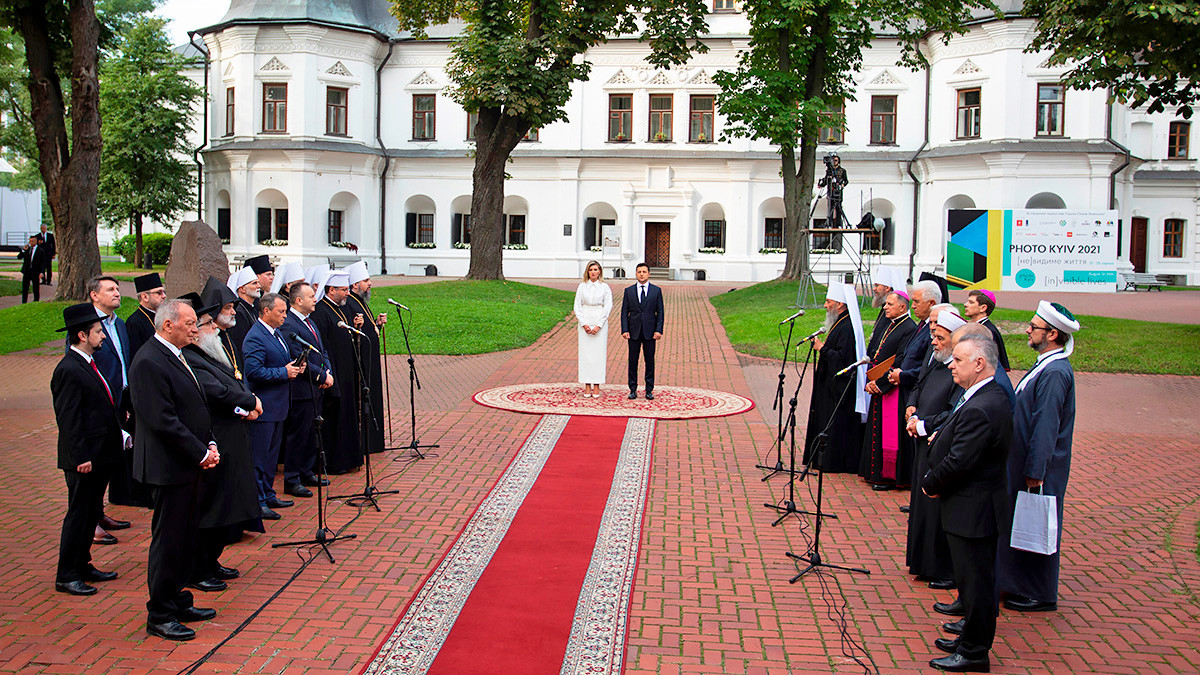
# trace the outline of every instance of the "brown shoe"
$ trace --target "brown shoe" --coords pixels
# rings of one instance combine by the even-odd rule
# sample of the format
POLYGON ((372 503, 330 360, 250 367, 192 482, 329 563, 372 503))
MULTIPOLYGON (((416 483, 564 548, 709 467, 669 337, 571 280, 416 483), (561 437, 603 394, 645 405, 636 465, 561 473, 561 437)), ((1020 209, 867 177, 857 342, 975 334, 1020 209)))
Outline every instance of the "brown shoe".
POLYGON ((99 521, 99 526, 105 530, 110 531, 125 529, 128 529, 132 524, 128 521, 116 520, 103 513, 99 521))

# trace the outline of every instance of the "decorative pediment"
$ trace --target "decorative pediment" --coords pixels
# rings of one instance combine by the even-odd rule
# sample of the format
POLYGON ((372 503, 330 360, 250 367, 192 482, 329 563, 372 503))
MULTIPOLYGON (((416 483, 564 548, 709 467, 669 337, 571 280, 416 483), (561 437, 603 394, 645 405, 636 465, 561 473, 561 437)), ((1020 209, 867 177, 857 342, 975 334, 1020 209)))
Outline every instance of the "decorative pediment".
POLYGON ((233 75, 234 71, 233 63, 229 62, 224 69, 223 74, 224 77, 229 77, 233 75))
POLYGON ((966 59, 954 73, 956 75, 965 75, 979 73, 981 69, 970 59, 966 59))
POLYGON ((438 86, 439 83, 425 71, 422 71, 419 75, 410 82, 408 86, 438 86))
POLYGON ((328 74, 346 77, 352 77, 352 73, 347 69, 341 61, 337 61, 325 71, 328 74))
POLYGON ((286 71, 290 69, 277 57, 273 57, 259 69, 263 71, 286 71))
POLYGON ((713 81, 705 69, 701 69, 690 79, 689 84, 696 85, 709 85, 713 84, 713 81))
POLYGON ((885 69, 870 82, 871 85, 898 85, 903 83, 900 80, 893 76, 889 70, 885 69))
POLYGON ((649 80, 648 84, 655 85, 670 85, 675 83, 665 71, 659 71, 649 80))
POLYGON ((629 85, 633 84, 633 80, 626 74, 624 70, 619 70, 605 83, 608 85, 629 85))
POLYGON ((1050 62, 1052 57, 1048 56, 1042 61, 1038 64, 1037 69, 1041 69, 1045 70, 1050 69, 1060 69, 1064 67, 1063 65, 1059 64, 1054 64, 1050 62))

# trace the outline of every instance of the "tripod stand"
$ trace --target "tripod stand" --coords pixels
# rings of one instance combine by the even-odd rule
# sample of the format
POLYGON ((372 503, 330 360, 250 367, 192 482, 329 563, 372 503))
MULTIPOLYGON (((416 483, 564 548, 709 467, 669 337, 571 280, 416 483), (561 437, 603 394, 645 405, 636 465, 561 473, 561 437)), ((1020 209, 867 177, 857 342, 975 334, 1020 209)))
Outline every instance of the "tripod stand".
POLYGON ((363 364, 361 346, 362 332, 351 328, 357 374, 360 382, 358 393, 358 426, 360 434, 360 446, 364 452, 364 474, 365 482, 363 492, 329 497, 330 501, 344 499, 349 506, 356 506, 369 503, 377 512, 381 511, 376 500, 376 496, 390 494, 398 494, 399 490, 379 490, 374 486, 368 435, 369 429, 366 422, 375 420, 370 395, 369 380, 363 364))
POLYGON ((409 368, 410 392, 410 401, 411 443, 397 449, 408 449, 411 453, 408 458, 397 458, 394 462, 412 458, 423 459, 427 457, 421 452, 421 448, 434 449, 441 447, 437 444, 430 444, 424 445, 420 444, 417 437, 415 403, 415 391, 421 388, 415 365, 408 334, 400 307, 396 307, 397 315, 399 319, 407 353, 407 361, 409 368))
MULTIPOLYGON (((796 480, 795 460, 796 448, 796 411, 798 404, 798 395, 803 383, 803 379, 814 350, 811 345, 797 386, 789 402, 789 414, 786 426, 787 431, 781 432, 780 439, 781 445, 785 434, 790 433, 790 460, 788 472, 790 476, 788 487, 788 496, 784 501, 783 507, 777 504, 765 503, 764 506, 780 511, 781 515, 773 522, 771 526, 778 526, 788 515, 814 515, 813 513, 797 509, 796 505, 794 488, 796 480)), ((818 517, 827 517, 836 519, 837 515, 817 513, 818 517)), ((801 480, 808 475, 809 467, 806 467, 801 476, 801 480)))
MULTIPOLYGON (((314 413, 313 424, 317 453, 317 478, 316 482, 317 494, 317 501, 318 526, 313 539, 278 543, 272 544, 272 548, 292 546, 306 546, 316 544, 321 546, 331 563, 335 561, 330 550, 329 545, 341 540, 356 538, 357 534, 338 535, 326 525, 322 482, 325 476, 325 456, 322 432, 323 418, 320 411, 316 406, 316 388, 311 377, 307 377, 310 390, 314 404, 314 413)), ((305 347, 305 354, 310 350, 305 347)))
MULTIPOLYGON (((782 445, 785 434, 783 416, 783 405, 785 373, 795 323, 793 319, 789 324, 788 336, 785 342, 785 350, 781 364, 775 397, 772 408, 778 411, 777 432, 777 440, 776 444, 777 454, 775 465, 771 466, 756 463, 755 468, 765 469, 770 472, 760 480, 765 482, 777 474, 784 472, 782 460, 782 445)), ((807 359, 804 367, 807 368, 807 359)), ((803 372, 800 379, 803 381, 803 372)))
MULTIPOLYGON (((819 470, 817 493, 815 500, 815 512, 814 535, 813 544, 806 555, 797 555, 789 551, 785 553, 787 557, 803 561, 810 564, 790 579, 790 583, 795 583, 804 575, 823 567, 870 575, 870 570, 838 565, 823 562, 820 555, 820 539, 822 516, 823 476, 825 472, 819 470)), ((825 427, 817 437, 813 457, 814 461, 821 465, 828 443, 828 433, 836 417, 836 413, 850 388, 857 384, 857 376, 852 376, 842 392, 825 427)))

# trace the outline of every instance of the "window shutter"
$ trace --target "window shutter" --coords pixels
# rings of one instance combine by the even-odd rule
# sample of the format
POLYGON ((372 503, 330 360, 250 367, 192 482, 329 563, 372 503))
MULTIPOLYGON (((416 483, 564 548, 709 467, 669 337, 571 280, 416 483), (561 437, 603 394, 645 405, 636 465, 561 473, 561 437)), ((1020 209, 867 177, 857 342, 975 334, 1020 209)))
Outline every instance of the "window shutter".
POLYGON ((593 217, 585 218, 584 237, 584 250, 590 250, 592 247, 597 245, 597 235, 596 231, 597 225, 597 219, 593 217))
POLYGON ((454 213, 452 216, 452 244, 457 244, 462 243, 462 214, 454 213))
POLYGON ((262 242, 272 238, 272 226, 271 209, 267 208, 258 208, 257 213, 258 218, 257 229, 257 241, 262 242))
POLYGON ((417 213, 406 213, 406 245, 411 245, 417 241, 417 213))

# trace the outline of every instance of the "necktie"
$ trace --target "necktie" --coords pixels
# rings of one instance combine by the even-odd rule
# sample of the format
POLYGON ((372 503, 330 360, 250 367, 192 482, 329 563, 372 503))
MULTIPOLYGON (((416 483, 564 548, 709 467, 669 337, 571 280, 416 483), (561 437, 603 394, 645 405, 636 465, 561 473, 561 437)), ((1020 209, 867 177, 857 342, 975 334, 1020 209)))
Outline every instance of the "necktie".
POLYGON ((187 363, 182 353, 179 353, 178 357, 180 361, 193 380, 199 390, 201 388, 194 373, 190 367, 187 363))
POLYGON ((965 402, 966 397, 965 392, 959 396, 954 405, 952 412, 957 411, 965 402))
POLYGON ((645 299, 645 295, 646 287, 643 285, 639 285, 639 303, 644 303, 645 299))
POLYGON ((320 339, 316 331, 311 322, 308 318, 305 318, 304 321, 309 328, 315 340, 314 345, 319 348, 321 348, 320 339))
POLYGON ((93 360, 89 362, 93 370, 102 383, 105 389, 111 404, 116 405, 112 395, 111 390, 107 382, 98 369, 98 368, 93 360))

